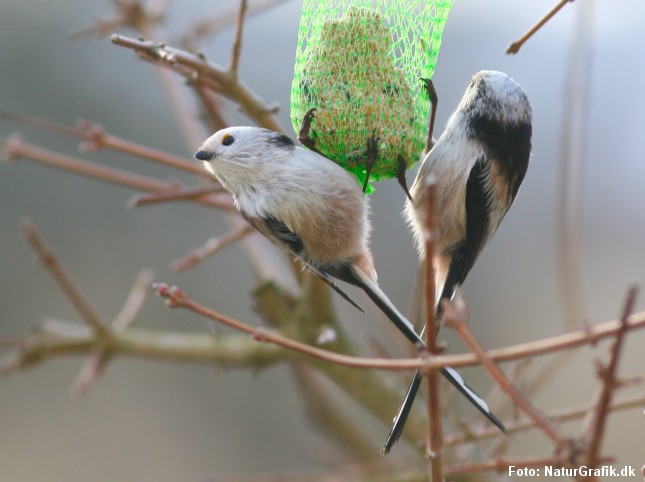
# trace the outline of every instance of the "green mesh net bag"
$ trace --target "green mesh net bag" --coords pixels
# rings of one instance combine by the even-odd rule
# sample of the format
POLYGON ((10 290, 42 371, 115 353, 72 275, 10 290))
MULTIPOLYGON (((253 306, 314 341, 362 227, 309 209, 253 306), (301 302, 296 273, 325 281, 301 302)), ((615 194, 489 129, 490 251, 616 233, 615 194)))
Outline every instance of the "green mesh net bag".
POLYGON ((296 132, 300 131, 307 112, 316 108, 308 133, 312 145, 321 153, 356 175, 361 183, 366 182, 368 145, 377 153, 369 177, 370 182, 397 176, 401 169, 408 169, 415 164, 424 147, 428 117, 429 99, 422 78, 431 79, 435 68, 443 30, 453 0, 304 0, 299 32, 298 44, 291 95, 291 121, 296 132))

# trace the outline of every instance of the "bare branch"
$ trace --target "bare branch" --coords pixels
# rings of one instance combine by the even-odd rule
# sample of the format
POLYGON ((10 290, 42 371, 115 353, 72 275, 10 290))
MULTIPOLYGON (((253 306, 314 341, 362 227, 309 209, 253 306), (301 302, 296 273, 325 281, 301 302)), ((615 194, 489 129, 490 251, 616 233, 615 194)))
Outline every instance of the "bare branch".
MULTIPOLYGON (((496 427, 480 426, 476 427, 467 427, 466 433, 449 435, 445 438, 445 446, 454 446, 469 442, 474 442, 484 439, 497 437, 501 434, 496 427)), ((549 419, 555 422, 562 422, 574 420, 585 417, 594 407, 596 403, 592 403, 583 407, 576 407, 558 411, 549 414, 549 419)), ((645 395, 639 394, 612 403, 608 409, 609 412, 614 411, 627 410, 635 408, 642 408, 645 403, 645 395)), ((520 432, 524 432, 530 429, 539 428, 539 425, 533 420, 525 420, 506 423, 507 434, 511 434, 520 432)))
POLYGON ((94 21, 94 25, 73 33, 69 36, 73 39, 78 39, 90 35, 94 35, 98 37, 106 36, 116 28, 131 28, 136 30, 140 30, 147 26, 154 24, 158 24, 162 19, 167 5, 167 0, 153 1, 155 2, 131 1, 117 1, 113 2, 116 8, 116 13, 114 17, 110 19, 98 19, 94 21))
POLYGON ((560 0, 550 11, 533 26, 521 37, 517 40, 511 43, 507 48, 506 53, 509 54, 516 54, 527 40, 530 38, 545 24, 562 8, 568 3, 575 0, 560 0))
POLYGON ((146 159, 180 170, 201 176, 208 177, 201 167, 187 161, 180 157, 174 156, 163 151, 130 141, 107 133, 100 124, 81 119, 77 120, 77 127, 72 127, 35 117, 14 113, 2 112, 0 116, 5 119, 19 122, 39 127, 83 140, 80 146, 80 151, 97 151, 103 149, 110 149, 134 156, 146 159))
MULTIPOLYGON (((124 330, 110 330, 109 335, 109 351, 112 357, 121 356, 168 361, 213 364, 225 367, 247 367, 258 369, 285 359, 290 353, 272 344, 259 344, 246 336, 237 334, 183 333, 129 327, 124 330)), ((46 320, 40 330, 22 338, 21 342, 10 355, 0 359, 0 374, 6 374, 32 367, 47 360, 64 356, 81 356, 89 354, 96 350, 100 343, 94 332, 84 325, 58 320, 46 320)))
POLYGON ((444 323, 453 327, 472 352, 479 357, 483 365, 496 382, 513 400, 520 409, 537 423, 545 434, 555 443, 558 448, 564 448, 569 442, 561 436, 553 425, 542 412, 537 409, 527 398, 522 395, 490 357, 473 336, 466 323, 466 314, 465 303, 459 291, 457 291, 455 305, 444 301, 444 323))
MULTIPOLYGON (((3 153, 5 158, 10 161, 21 159, 29 160, 74 173, 108 182, 137 190, 156 192, 165 192, 181 190, 181 185, 103 166, 41 148, 26 142, 20 136, 12 135, 4 143, 3 153)), ((224 199, 210 195, 194 198, 187 198, 188 200, 227 211, 236 211, 229 195, 224 199)))
MULTIPOLYGON (((183 36, 181 40, 180 45, 187 50, 195 50, 200 41, 206 36, 215 34, 222 30, 231 26, 234 22, 239 13, 239 8, 230 7, 218 11, 213 15, 205 17, 197 21, 190 29, 188 34, 183 36)), ((284 3, 289 0, 257 0, 249 4, 246 15, 247 18, 267 10, 279 4, 284 3)))
MULTIPOLYGON (((520 344, 505 348, 488 350, 487 355, 491 360, 498 362, 509 361, 546 354, 586 345, 592 345, 605 338, 613 336, 622 329, 620 320, 614 320, 585 327, 569 333, 539 340, 520 344)), ((443 355, 441 359, 444 366, 457 367, 475 365, 479 363, 474 353, 454 355, 443 355)), ((638 312, 628 318, 628 326, 630 330, 645 328, 645 312, 638 312)))
POLYGON ((244 20, 248 5, 247 4, 247 0, 240 0, 239 12, 237 17, 235 37, 232 49, 231 59, 228 74, 234 81, 238 81, 238 69, 242 43, 242 36, 244 24, 244 20))
MULTIPOLYGON (((152 286, 160 297, 167 299, 170 307, 177 308, 184 308, 240 331, 250 334, 260 341, 270 342, 291 350, 322 360, 344 366, 358 368, 369 368, 387 370, 402 370, 421 369, 426 370, 434 368, 475 365, 481 362, 475 354, 457 355, 429 356, 423 359, 413 358, 390 359, 359 357, 348 356, 313 347, 267 331, 261 328, 255 328, 216 312, 205 307, 188 298, 178 287, 170 287, 163 283, 158 283, 152 286)), ((614 321, 599 324, 595 336, 587 336, 576 343, 582 345, 590 343, 599 336, 605 337, 613 335, 617 329, 614 321)), ((493 350, 485 355, 491 361, 499 361, 502 357, 493 357, 490 353, 505 351, 504 361, 532 356, 541 352, 532 351, 527 354, 512 346, 510 349, 493 350)), ((630 329, 645 327, 645 311, 638 314, 639 318, 629 324, 630 329)), ((542 353, 553 351, 552 346, 535 342, 542 345, 542 353)), ((562 337, 555 337, 557 347, 562 337)), ((524 350, 527 344, 517 346, 524 350)), ((588 331, 579 330, 588 335, 588 331)))
MULTIPOLYGON (((435 182, 433 178, 429 178, 426 182, 425 188, 426 208, 426 222, 424 228, 425 257, 424 266, 424 291, 425 341, 429 352, 438 356, 442 350, 437 344, 437 337, 438 329, 435 317, 435 309, 436 289, 434 277, 435 270, 433 262, 436 248, 436 231, 437 227, 435 182)), ((431 480, 439 482, 443 481, 443 424, 441 412, 440 385, 440 373, 438 369, 429 370, 425 376, 426 380, 427 408, 429 423, 426 441, 426 453, 429 463, 429 469, 431 480)))
POLYGON ((150 160, 163 165, 204 177, 208 177, 202 167, 191 162, 188 162, 183 158, 172 155, 160 150, 149 147, 141 144, 135 143, 107 133, 100 124, 96 124, 79 118, 77 122, 79 126, 85 134, 86 141, 81 147, 91 151, 106 148, 118 151, 134 156, 150 160))
POLYGON ((131 325, 142 307, 149 291, 150 286, 154 279, 154 274, 152 270, 148 269, 143 269, 138 275, 122 308, 112 323, 112 328, 116 330, 121 330, 125 329, 131 325))
POLYGON ((54 279, 86 324, 92 328, 97 334, 102 336, 106 334, 107 330, 107 325, 101 318, 82 293, 78 286, 66 271, 60 264, 55 255, 45 243, 39 233, 36 227, 31 220, 25 218, 21 222, 21 228, 23 235, 28 243, 36 253, 42 265, 54 279))
POLYGON ((217 193, 219 194, 227 192, 221 186, 215 184, 204 187, 190 187, 179 190, 173 188, 166 192, 156 192, 148 194, 136 194, 128 201, 127 206, 131 208, 173 201, 190 200, 210 194, 217 193))
POLYGON ((306 364, 293 364, 293 368, 302 396, 307 414, 313 419, 316 425, 325 432, 329 433, 342 442, 343 446, 351 450, 355 456, 365 460, 373 459, 375 451, 373 440, 358 427, 355 418, 348 416, 341 406, 331 397, 329 392, 321 382, 321 376, 319 372, 306 364))
MULTIPOLYGON (((373 359, 361 358, 337 353, 315 347, 284 336, 276 332, 271 332, 263 328, 254 327, 217 312, 198 303, 187 297, 184 291, 175 286, 169 286, 164 283, 156 283, 152 285, 157 295, 166 300, 166 304, 172 308, 184 308, 235 330, 249 334, 257 341, 268 342, 298 353, 340 365, 353 367, 374 368, 373 359)), ((405 365, 397 367, 402 369, 411 368, 405 365)), ((414 360, 412 364, 418 364, 419 360, 414 360)))
POLYGON ((627 331, 627 320, 633 311, 638 290, 635 286, 629 290, 621 318, 621 328, 616 334, 615 340, 611 348, 610 360, 607 366, 599 366, 599 375, 602 382, 602 386, 586 422, 585 439, 588 443, 587 456, 588 467, 595 468, 600 462, 600 455, 601 445, 604 437, 608 414, 608 409, 611 403, 615 390, 619 386, 618 375, 618 362, 622 352, 627 331))
POLYGON ((244 84, 236 79, 231 79, 226 70, 210 62, 202 56, 193 54, 182 50, 166 46, 152 41, 140 40, 118 35, 113 35, 110 40, 116 45, 131 49, 143 55, 148 60, 159 62, 165 67, 177 70, 196 82, 204 78, 213 82, 220 87, 215 90, 233 101, 238 103, 244 112, 261 126, 274 131, 283 132, 284 130, 278 121, 270 107, 244 84), (182 66, 189 69, 188 73, 182 71, 175 66, 182 66))
POLYGON ((83 366, 80 373, 74 383, 71 392, 73 397, 78 399, 86 395, 90 387, 103 373, 111 357, 106 349, 100 347, 90 353, 83 366))
POLYGON ((173 271, 180 272, 196 266, 208 258, 214 255, 223 249, 238 241, 254 231, 253 227, 249 225, 242 225, 232 229, 229 233, 219 237, 215 237, 208 240, 205 245, 190 252, 182 258, 171 263, 170 267, 173 271))
POLYGON ((210 89, 205 86, 203 82, 199 82, 195 83, 190 83, 201 105, 209 123, 209 130, 212 132, 216 132, 224 128, 228 127, 228 123, 225 119, 220 110, 220 103, 214 93, 212 88, 210 89))

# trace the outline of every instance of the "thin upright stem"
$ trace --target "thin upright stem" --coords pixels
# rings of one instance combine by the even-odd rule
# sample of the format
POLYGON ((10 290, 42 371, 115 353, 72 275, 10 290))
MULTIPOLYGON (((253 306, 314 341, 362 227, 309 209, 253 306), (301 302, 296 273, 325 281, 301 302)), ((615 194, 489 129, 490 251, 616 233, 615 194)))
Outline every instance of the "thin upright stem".
POLYGON ((67 272, 61 265, 51 249, 45 244, 36 227, 30 219, 23 219, 21 222, 21 228, 23 235, 29 244, 36 253, 42 265, 54 279, 71 303, 81 316, 84 322, 89 326, 98 334, 104 336, 107 332, 107 326, 90 303, 83 294, 78 286, 67 272))

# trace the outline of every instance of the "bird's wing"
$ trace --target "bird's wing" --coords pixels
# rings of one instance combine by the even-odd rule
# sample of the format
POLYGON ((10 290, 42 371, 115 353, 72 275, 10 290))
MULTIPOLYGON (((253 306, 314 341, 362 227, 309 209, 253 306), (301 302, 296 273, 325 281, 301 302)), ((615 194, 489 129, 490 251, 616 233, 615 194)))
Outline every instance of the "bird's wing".
POLYGON ((364 313, 366 311, 348 296, 345 292, 340 289, 327 272, 315 266, 302 257, 304 246, 302 239, 281 221, 273 217, 254 217, 242 214, 247 221, 261 233, 280 247, 285 248, 298 258, 306 267, 324 281, 341 296, 360 311, 364 313))
POLYGON ((465 237, 455 246, 451 250, 452 257, 448 274, 443 290, 441 299, 450 299, 456 286, 462 284, 480 252, 487 242, 491 234, 489 209, 491 204, 490 196, 489 179, 492 162, 487 162, 486 155, 482 155, 472 167, 467 183, 465 200, 466 208, 466 222, 465 237))

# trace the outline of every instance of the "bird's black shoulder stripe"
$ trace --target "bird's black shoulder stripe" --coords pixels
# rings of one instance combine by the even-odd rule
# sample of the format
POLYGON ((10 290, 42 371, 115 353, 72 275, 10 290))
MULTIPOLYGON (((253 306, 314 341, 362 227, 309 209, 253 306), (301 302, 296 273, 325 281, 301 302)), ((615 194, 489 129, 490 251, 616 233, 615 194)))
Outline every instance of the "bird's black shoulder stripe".
POLYGON ((273 144, 279 147, 288 148, 295 148, 295 144, 293 140, 289 136, 282 134, 276 133, 272 133, 274 134, 270 136, 269 141, 273 144))
POLYGON ((266 229, 279 241, 287 246, 294 254, 299 255, 302 253, 304 247, 303 242, 299 236, 292 231, 281 221, 272 217, 264 217, 262 220, 266 229))
POLYGON ((506 177, 510 192, 511 199, 514 198, 527 170, 531 149, 532 127, 530 120, 508 123, 502 122, 497 119, 486 116, 475 116, 470 123, 472 136, 481 141, 488 157, 498 163, 500 168, 500 173, 506 177))
POLYGON ((486 184, 487 170, 489 166, 485 156, 481 156, 475 164, 470 173, 466 188, 466 237, 452 249, 452 261, 441 298, 451 298, 456 287, 462 284, 485 243, 489 227, 489 202, 486 184))

